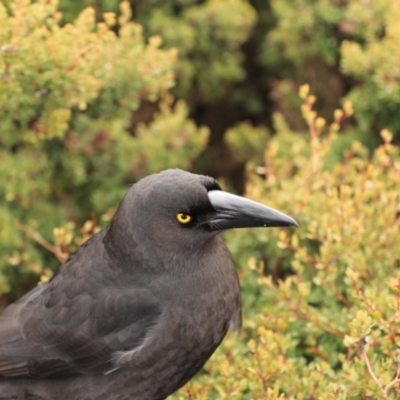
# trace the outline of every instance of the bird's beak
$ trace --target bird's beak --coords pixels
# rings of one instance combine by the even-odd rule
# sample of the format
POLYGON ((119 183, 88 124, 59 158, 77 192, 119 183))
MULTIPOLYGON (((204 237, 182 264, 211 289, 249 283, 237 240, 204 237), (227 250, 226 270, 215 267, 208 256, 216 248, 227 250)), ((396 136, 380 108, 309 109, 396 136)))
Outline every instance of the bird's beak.
POLYGON ((208 196, 211 204, 216 212, 206 223, 212 231, 223 230, 234 228, 255 227, 282 227, 291 226, 298 227, 297 222, 291 217, 271 208, 251 200, 222 191, 218 190, 213 190, 208 192, 208 196))

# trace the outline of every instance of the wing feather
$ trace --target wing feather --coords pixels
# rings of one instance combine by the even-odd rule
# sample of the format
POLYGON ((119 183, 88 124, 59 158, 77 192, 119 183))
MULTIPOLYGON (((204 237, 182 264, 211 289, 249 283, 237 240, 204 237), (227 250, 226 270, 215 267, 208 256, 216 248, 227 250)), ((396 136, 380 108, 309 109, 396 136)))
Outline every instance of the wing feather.
POLYGON ((78 374, 106 373, 113 368, 113 354, 118 351, 132 350, 140 345, 149 329, 157 323, 161 310, 158 301, 149 290, 130 286, 113 286, 112 282, 104 282, 108 277, 94 272, 92 268, 103 269, 101 265, 92 266, 93 252, 105 251, 100 238, 93 242, 94 237, 91 245, 85 246, 62 266, 59 274, 50 281, 38 286, 18 301, 5 309, 0 315, 0 376, 13 376, 57 377, 78 374))

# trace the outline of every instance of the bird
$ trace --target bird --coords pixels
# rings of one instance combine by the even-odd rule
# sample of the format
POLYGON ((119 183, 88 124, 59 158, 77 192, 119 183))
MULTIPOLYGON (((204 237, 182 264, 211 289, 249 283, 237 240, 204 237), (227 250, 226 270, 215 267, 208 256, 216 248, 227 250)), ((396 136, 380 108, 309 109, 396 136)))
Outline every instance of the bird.
POLYGON ((227 229, 247 227, 297 227, 297 222, 291 217, 257 202, 224 191, 214 178, 175 169, 169 169, 146 177, 131 186, 119 205, 109 226, 92 236, 65 262, 50 280, 40 284, 14 303, 6 307, 0 314, 0 399, 71 400, 162 400, 180 388, 198 372, 218 347, 230 328, 238 330, 241 325, 241 299, 238 275, 234 261, 220 234, 227 229))

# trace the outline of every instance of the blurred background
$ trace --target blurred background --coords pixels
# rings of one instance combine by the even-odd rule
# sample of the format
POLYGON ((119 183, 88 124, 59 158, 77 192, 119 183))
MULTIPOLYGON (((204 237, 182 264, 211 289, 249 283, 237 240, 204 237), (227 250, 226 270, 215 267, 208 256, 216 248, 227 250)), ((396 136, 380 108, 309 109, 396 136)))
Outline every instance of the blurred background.
POLYGON ((172 167, 215 176, 227 189, 280 209, 299 220, 299 230, 239 230, 225 235, 242 278, 245 325, 240 339, 232 334, 198 377, 175 395, 175 399, 340 399, 399 398, 398 384, 400 308, 400 155, 400 3, 396 0, 133 0, 129 1, 110 0, 2 0, 0 10, 0 305, 8 305, 40 282, 49 279, 74 250, 98 230, 108 225, 127 188, 145 175, 172 167))

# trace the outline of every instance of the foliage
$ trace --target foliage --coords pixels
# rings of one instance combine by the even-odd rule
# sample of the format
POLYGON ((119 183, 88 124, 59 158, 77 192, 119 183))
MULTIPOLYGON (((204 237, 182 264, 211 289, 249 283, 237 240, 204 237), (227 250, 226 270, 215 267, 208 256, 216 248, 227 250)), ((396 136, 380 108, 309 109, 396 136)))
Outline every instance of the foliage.
MULTIPOLYGON (((246 120, 271 126, 272 115, 277 110, 283 114, 291 127, 297 130, 305 129, 299 111, 300 104, 297 97, 297 87, 304 82, 310 82, 319 100, 315 107, 330 123, 333 110, 339 107, 345 96, 353 102, 357 112, 343 129, 371 148, 379 145, 379 130, 389 128, 397 141, 400 129, 397 113, 399 106, 398 68, 399 62, 399 6, 397 0, 379 0, 361 3, 357 0, 336 1, 320 0, 272 0, 266 1, 226 0, 178 0, 137 2, 132 0, 135 19, 142 24, 146 38, 155 34, 163 36, 165 48, 179 47, 179 54, 175 67, 178 82, 172 92, 190 104, 191 112, 199 122, 208 124, 214 136, 222 135, 221 129, 246 120), (230 114, 225 123, 218 118, 223 112, 230 114)), ((117 11, 119 0, 89 0, 79 3, 69 0, 61 0, 60 6, 70 20, 81 9, 91 4, 99 16, 104 11, 117 11)))
POLYGON ((259 150, 265 148, 269 135, 268 131, 264 126, 253 127, 247 120, 227 130, 225 136, 225 140, 226 142, 237 158, 245 162, 250 160, 257 165, 262 163, 262 158, 263 156, 259 150))
POLYGON ((69 219, 79 226, 87 219, 106 212, 105 221, 110 208, 114 209, 125 192, 127 185, 147 173, 169 167, 189 168, 191 162, 205 145, 208 133, 205 128, 197 128, 187 117, 188 111, 183 101, 172 107, 167 91, 174 84, 172 69, 177 50, 160 50, 161 39, 156 36, 145 42, 141 26, 130 21, 130 10, 127 2, 122 2, 118 25, 115 14, 106 14, 103 21, 96 24, 93 9, 87 9, 80 14, 74 23, 59 26, 61 15, 56 8, 56 2, 19 0, 11 3, 9 11, 1 4, 0 95, 1 100, 0 121, 1 134, 0 141, 0 234, 2 250, 0 254, 0 291, 7 294, 14 285, 12 297, 20 295, 28 281, 37 281, 32 272, 47 276, 59 264, 43 246, 54 251, 49 242, 54 227, 64 225, 69 219), (151 101, 162 99, 159 112, 148 125, 131 126, 132 113, 145 101, 151 101), (174 151, 166 153, 165 146, 174 151))
POLYGON ((245 315, 242 336, 230 335, 200 374, 171 399, 349 399, 398 398, 400 373, 397 334, 400 323, 399 199, 400 157, 395 143, 399 134, 399 6, 396 0, 357 1, 297 0, 248 1, 244 0, 183 0, 132 2, 136 22, 132 22, 131 9, 126 1, 110 0, 61 1, 59 10, 55 0, 7 0, 0 5, 0 161, 0 290, 3 304, 12 301, 41 280, 46 280, 75 249, 108 222, 129 184, 149 173, 174 166, 190 170, 206 148, 211 131, 210 144, 218 142, 212 135, 219 134, 231 156, 246 164, 247 196, 295 216, 301 226, 295 230, 236 230, 225 235, 240 270, 245 315), (317 97, 309 94, 309 86, 303 84, 297 97, 298 83, 310 80, 317 97), (198 127, 205 120, 208 127, 198 127))
POLYGON ((189 4, 179 15, 174 15, 172 7, 162 9, 153 9, 147 25, 150 33, 162 33, 167 46, 174 46, 179 48, 180 56, 177 66, 178 86, 177 95, 184 97, 191 98, 198 95, 202 102, 214 101, 226 95, 233 84, 244 79, 245 73, 242 66, 243 54, 240 47, 248 37, 256 19, 255 11, 245 0, 210 0, 201 4, 189 4))
POLYGON ((386 127, 397 133, 400 131, 400 122, 395 116, 400 107, 400 89, 399 76, 400 48, 398 44, 400 39, 400 27, 398 22, 400 17, 400 4, 395 1, 385 1, 371 2, 369 6, 364 9, 358 1, 351 1, 347 13, 347 18, 353 25, 353 30, 362 34, 362 41, 343 41, 341 47, 342 60, 341 65, 343 72, 363 82, 362 86, 353 88, 349 96, 357 106, 361 128, 365 131, 378 120, 378 127, 386 127))
MULTIPOLYGON (((210 0, 202 2, 193 0, 182 1, 178 0, 166 1, 155 0, 146 2, 131 2, 134 10, 135 19, 142 24, 147 36, 162 34, 166 48, 179 47, 179 56, 176 64, 177 86, 173 92, 180 97, 195 102, 207 103, 216 101, 231 91, 234 84, 244 79, 245 73, 243 66, 244 55, 241 46, 248 38, 257 18, 254 8, 245 0, 210 0)), ((68 0, 62 0, 60 4, 62 10, 66 13, 67 19, 71 19, 79 10, 91 5, 99 11, 117 11, 118 0, 87 0, 81 4, 68 0)))
MULTIPOLYGON (((323 129, 324 121, 312 111, 313 98, 305 85, 301 90, 304 117, 309 125, 311 141, 286 130, 284 124, 277 126, 278 134, 267 146, 264 178, 251 167, 248 172, 247 196, 292 214, 297 218, 300 227, 295 230, 262 230, 236 231, 229 236, 230 249, 235 253, 248 256, 268 241, 268 257, 265 262, 251 256, 241 273, 245 307, 244 342, 232 335, 207 365, 206 371, 172 398, 178 399, 255 399, 338 399, 397 398, 400 379, 399 349, 397 337, 400 324, 399 206, 400 202, 400 150, 391 144, 391 133, 386 130, 381 132, 384 143, 372 154, 357 141, 344 155, 344 161, 331 167, 328 161, 332 142, 336 140, 338 127, 346 114, 346 110, 336 110, 332 126, 323 129), (281 268, 281 257, 289 264, 285 275, 276 276, 276 269, 281 268), (255 289, 254 280, 258 280, 259 289, 255 289)), ((348 103, 347 115, 352 111, 348 103)))
POLYGON ((271 6, 277 21, 276 25, 265 38, 263 61, 274 68, 280 68, 281 72, 277 71, 281 79, 274 83, 275 89, 282 98, 279 102, 283 111, 290 116, 288 108, 298 107, 294 97, 298 85, 305 81, 311 82, 322 104, 318 105, 325 118, 329 118, 333 108, 337 108, 341 97, 346 94, 353 102, 357 112, 355 116, 359 138, 370 145, 377 143, 371 139, 371 129, 378 132, 385 127, 391 129, 397 136, 400 131, 399 121, 395 116, 399 106, 399 97, 398 68, 400 57, 398 42, 400 33, 399 24, 399 5, 397 1, 389 0, 372 1, 363 3, 357 0, 338 1, 312 0, 300 0, 295 2, 288 0, 271 0, 271 6))
POLYGON ((141 124, 137 127, 136 134, 137 140, 132 142, 133 149, 129 154, 137 154, 133 174, 136 179, 152 173, 156 173, 170 165, 189 170, 200 150, 205 147, 209 132, 206 127, 198 128, 193 121, 188 119, 188 109, 184 102, 180 100, 173 109, 166 105, 150 125, 141 124))

